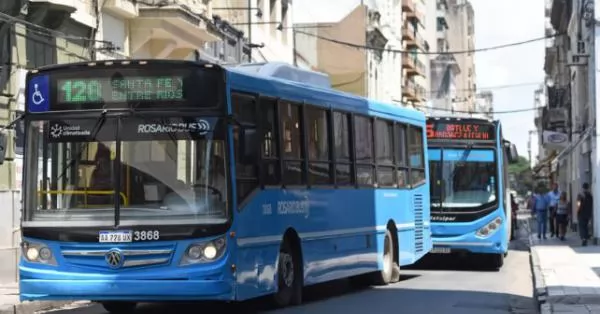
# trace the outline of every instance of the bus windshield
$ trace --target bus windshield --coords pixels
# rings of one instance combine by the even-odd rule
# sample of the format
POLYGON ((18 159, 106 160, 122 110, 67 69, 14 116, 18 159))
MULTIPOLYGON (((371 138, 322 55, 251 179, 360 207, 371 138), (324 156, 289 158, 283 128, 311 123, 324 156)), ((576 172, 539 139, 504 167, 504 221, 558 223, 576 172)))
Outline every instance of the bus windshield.
POLYGON ((120 210, 119 225, 146 224, 156 225, 169 224, 201 224, 224 223, 228 218, 224 128, 221 120, 190 117, 128 117, 114 118, 109 117, 97 119, 73 119, 29 121, 27 133, 27 172, 25 186, 25 220, 38 225, 115 225, 115 208, 118 202, 120 210))
POLYGON ((431 201, 432 211, 463 212, 478 211, 497 203, 497 187, 495 151, 491 149, 474 149, 470 150, 452 149, 432 149, 429 151, 430 159, 431 201))

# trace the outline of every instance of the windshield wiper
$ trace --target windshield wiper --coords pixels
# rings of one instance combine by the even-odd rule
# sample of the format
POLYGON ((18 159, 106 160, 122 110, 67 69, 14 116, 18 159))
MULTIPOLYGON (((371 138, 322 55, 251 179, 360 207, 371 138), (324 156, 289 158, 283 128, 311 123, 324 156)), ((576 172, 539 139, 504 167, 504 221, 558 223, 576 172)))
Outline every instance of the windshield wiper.
MULTIPOLYGON (((65 167, 57 178, 56 181, 57 181, 64 177, 69 169, 74 165, 75 165, 76 161, 80 160, 83 153, 86 149, 90 142, 86 142, 81 145, 78 155, 75 157, 70 159, 69 163, 65 167)), ((90 137, 93 141, 96 137, 104 124, 106 117, 107 110, 105 108, 100 114, 100 115, 96 121, 91 133, 90 137)))

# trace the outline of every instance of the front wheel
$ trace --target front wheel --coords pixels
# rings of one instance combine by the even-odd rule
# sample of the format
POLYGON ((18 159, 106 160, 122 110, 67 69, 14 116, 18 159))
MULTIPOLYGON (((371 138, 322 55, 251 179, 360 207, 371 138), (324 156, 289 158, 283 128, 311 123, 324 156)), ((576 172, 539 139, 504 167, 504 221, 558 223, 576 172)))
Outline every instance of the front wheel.
POLYGON ((129 314, 134 312, 137 305, 137 303, 135 302, 115 301, 111 301, 113 302, 103 302, 101 303, 105 310, 110 313, 113 314, 129 314))

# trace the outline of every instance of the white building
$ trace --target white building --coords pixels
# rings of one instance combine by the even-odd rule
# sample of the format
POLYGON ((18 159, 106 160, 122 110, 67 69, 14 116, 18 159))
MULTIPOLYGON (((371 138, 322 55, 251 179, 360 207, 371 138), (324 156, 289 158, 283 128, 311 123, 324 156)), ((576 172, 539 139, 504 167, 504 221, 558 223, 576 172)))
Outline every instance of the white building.
POLYGON ((493 101, 494 101, 493 92, 489 91, 486 91, 477 93, 475 103, 475 114, 485 118, 492 119, 494 118, 493 113, 494 108, 493 101))

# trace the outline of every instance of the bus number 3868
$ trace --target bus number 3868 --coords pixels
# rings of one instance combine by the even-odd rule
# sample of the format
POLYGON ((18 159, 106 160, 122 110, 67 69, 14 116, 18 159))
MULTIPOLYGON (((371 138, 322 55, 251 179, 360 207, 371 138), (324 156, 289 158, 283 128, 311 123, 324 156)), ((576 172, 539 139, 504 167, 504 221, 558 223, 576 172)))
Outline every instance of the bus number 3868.
POLYGON ((160 236, 160 234, 158 230, 149 230, 147 231, 135 231, 134 234, 134 241, 148 241, 159 240, 160 236))

